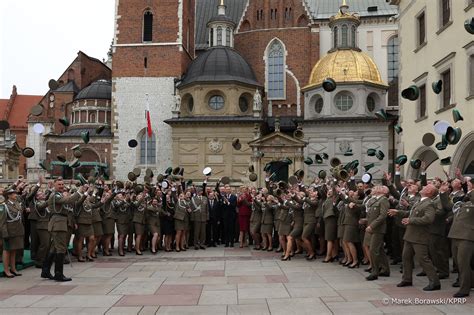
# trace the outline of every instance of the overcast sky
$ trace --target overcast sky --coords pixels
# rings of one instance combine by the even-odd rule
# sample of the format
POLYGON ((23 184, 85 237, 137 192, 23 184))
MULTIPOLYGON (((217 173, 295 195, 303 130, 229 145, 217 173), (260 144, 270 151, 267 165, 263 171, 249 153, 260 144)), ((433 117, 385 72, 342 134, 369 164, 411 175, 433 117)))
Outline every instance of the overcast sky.
POLYGON ((0 0, 0 98, 8 98, 11 93, 12 86, 16 85, 19 94, 43 95, 47 92, 49 78, 57 79, 75 58, 80 50, 92 57, 100 59, 107 58, 107 54, 114 32, 114 22, 115 0, 0 0))

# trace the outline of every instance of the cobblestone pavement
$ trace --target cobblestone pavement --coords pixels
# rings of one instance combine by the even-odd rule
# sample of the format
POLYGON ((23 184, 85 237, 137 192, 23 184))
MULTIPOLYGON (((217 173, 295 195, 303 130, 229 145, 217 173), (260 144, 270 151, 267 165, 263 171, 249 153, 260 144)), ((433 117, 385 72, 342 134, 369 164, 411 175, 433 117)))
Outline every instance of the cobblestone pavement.
POLYGON ((155 256, 148 253, 139 257, 130 253, 123 257, 100 257, 94 262, 81 263, 75 262, 65 267, 65 275, 73 277, 73 281, 62 283, 41 279, 39 269, 31 268, 22 271, 23 276, 10 279, 0 278, 0 314, 68 314, 213 314, 373 314, 377 313, 456 314, 474 314, 474 300, 472 296, 463 301, 456 301, 451 299, 457 288, 450 287, 456 275, 441 281, 443 290, 431 292, 421 291, 427 283, 426 277, 414 277, 414 287, 397 289, 396 285, 401 279, 398 266, 392 266, 392 276, 369 282, 364 279, 367 274, 362 269, 348 269, 336 263, 323 264, 321 260, 307 261, 300 254, 289 261, 279 261, 279 254, 237 248, 227 249, 220 247, 197 251, 193 249, 179 253, 168 253, 160 252, 155 256))

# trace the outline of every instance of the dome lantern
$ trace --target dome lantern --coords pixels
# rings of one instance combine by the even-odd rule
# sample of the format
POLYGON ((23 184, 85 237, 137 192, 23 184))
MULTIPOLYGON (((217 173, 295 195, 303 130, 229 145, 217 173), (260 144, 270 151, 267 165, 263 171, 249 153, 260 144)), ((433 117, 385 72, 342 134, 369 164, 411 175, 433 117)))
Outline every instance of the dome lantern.
POLYGON ((236 26, 232 19, 226 15, 226 5, 224 4, 224 0, 219 0, 218 9, 218 15, 214 17, 207 23, 209 40, 208 39, 209 47, 223 46, 234 47, 233 40, 234 42, 233 33, 236 26))
POLYGON ((357 28, 360 24, 360 20, 359 16, 355 14, 351 14, 349 11, 349 7, 346 2, 346 0, 344 0, 337 14, 331 17, 330 18, 329 27, 331 28, 333 37, 333 43, 332 48, 329 52, 339 49, 350 49, 359 50, 357 40, 357 28))

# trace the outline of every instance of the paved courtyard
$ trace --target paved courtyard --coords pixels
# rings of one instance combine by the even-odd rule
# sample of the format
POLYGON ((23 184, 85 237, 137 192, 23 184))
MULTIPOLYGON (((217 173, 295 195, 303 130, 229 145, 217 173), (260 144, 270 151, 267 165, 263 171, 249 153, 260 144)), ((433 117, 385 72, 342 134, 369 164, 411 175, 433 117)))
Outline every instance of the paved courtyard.
POLYGON ((441 300, 441 298, 451 298, 456 289, 451 287, 454 277, 442 281, 442 291, 423 292, 421 288, 427 284, 427 279, 414 277, 414 288, 398 288, 394 285, 402 279, 397 266, 392 267, 392 277, 369 282, 363 278, 367 275, 362 269, 345 269, 336 263, 324 264, 320 259, 308 262, 301 256, 285 262, 279 261, 279 254, 253 251, 247 248, 225 249, 221 247, 197 251, 193 249, 179 253, 160 253, 153 257, 150 253, 140 257, 130 253, 125 257, 101 257, 94 262, 82 263, 75 262, 65 267, 65 275, 74 277, 72 282, 61 283, 40 279, 40 269, 31 268, 22 271, 23 276, 12 279, 0 278, 0 314, 68 314, 210 314, 214 315, 225 314, 396 314, 404 313, 429 314, 474 314, 474 300, 472 296, 463 301, 441 300), (427 299, 440 305, 416 305, 416 298, 427 299), (412 305, 400 305, 403 301, 412 305))

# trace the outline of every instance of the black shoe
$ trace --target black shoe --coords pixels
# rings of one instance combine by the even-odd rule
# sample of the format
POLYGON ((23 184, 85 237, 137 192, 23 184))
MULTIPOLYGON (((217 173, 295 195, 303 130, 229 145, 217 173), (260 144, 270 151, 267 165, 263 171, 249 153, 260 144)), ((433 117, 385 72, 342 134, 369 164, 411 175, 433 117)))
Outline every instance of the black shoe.
POLYGON ((207 248, 205 246, 201 245, 199 246, 201 250, 202 249, 205 250, 207 248))
POLYGON ((441 274, 439 276, 438 274, 438 278, 441 280, 442 279, 448 279, 449 277, 450 276, 445 274, 441 274))
POLYGON ((199 250, 199 247, 198 246, 194 246, 195 251, 196 250, 199 250))
POLYGON ((453 297, 459 298, 464 297, 470 296, 469 295, 469 293, 464 293, 458 292, 454 294, 453 293, 453 297))
POLYGON ((415 275, 418 277, 426 276, 426 273, 423 271, 418 273, 415 275))
POLYGON ((55 259, 55 271, 54 280, 60 282, 65 282, 73 280, 70 278, 65 277, 63 271, 64 258, 65 254, 63 253, 57 253, 55 259))
POLYGON ((378 276, 374 275, 370 275, 366 277, 366 280, 369 281, 377 280, 378 278, 378 276))
POLYGON ((9 275, 8 276, 5 272, 4 275, 4 277, 9 278, 14 278, 15 276, 13 274, 9 275))
POLYGON ((422 289, 425 291, 432 291, 439 290, 441 289, 441 285, 440 284, 436 285, 432 284, 430 284, 422 289))
POLYGON ((397 287, 402 287, 413 286, 412 282, 407 282, 403 281, 399 283, 398 282, 397 287))
POLYGON ((313 255, 308 256, 306 259, 306 260, 310 261, 316 259, 316 255, 313 254, 313 255))
POLYGON ((287 256, 289 257, 283 257, 282 256, 281 261, 287 261, 291 260, 291 256, 287 256))
POLYGON ((356 264, 352 264, 347 267, 350 269, 359 268, 360 264, 358 261, 356 264))
POLYGON ((369 274, 372 270, 371 266, 370 268, 368 268, 364 269, 365 272, 369 272, 369 274))
POLYGON ((43 265, 41 274, 41 278, 43 278, 53 280, 54 277, 53 276, 50 271, 51 266, 54 260, 55 260, 55 255, 57 255, 53 253, 49 253, 45 260, 43 261, 43 265))
POLYGON ((390 273, 388 272, 382 272, 384 273, 379 273, 379 276, 382 277, 390 277, 390 273))
POLYGON ((284 251, 282 249, 278 249, 274 252, 279 253, 284 251))
POLYGON ((452 285, 452 287, 460 287, 460 285, 459 280, 456 280, 452 285))
POLYGON ((20 273, 15 272, 11 270, 10 271, 14 276, 19 277, 17 276, 22 276, 22 274, 20 273))

